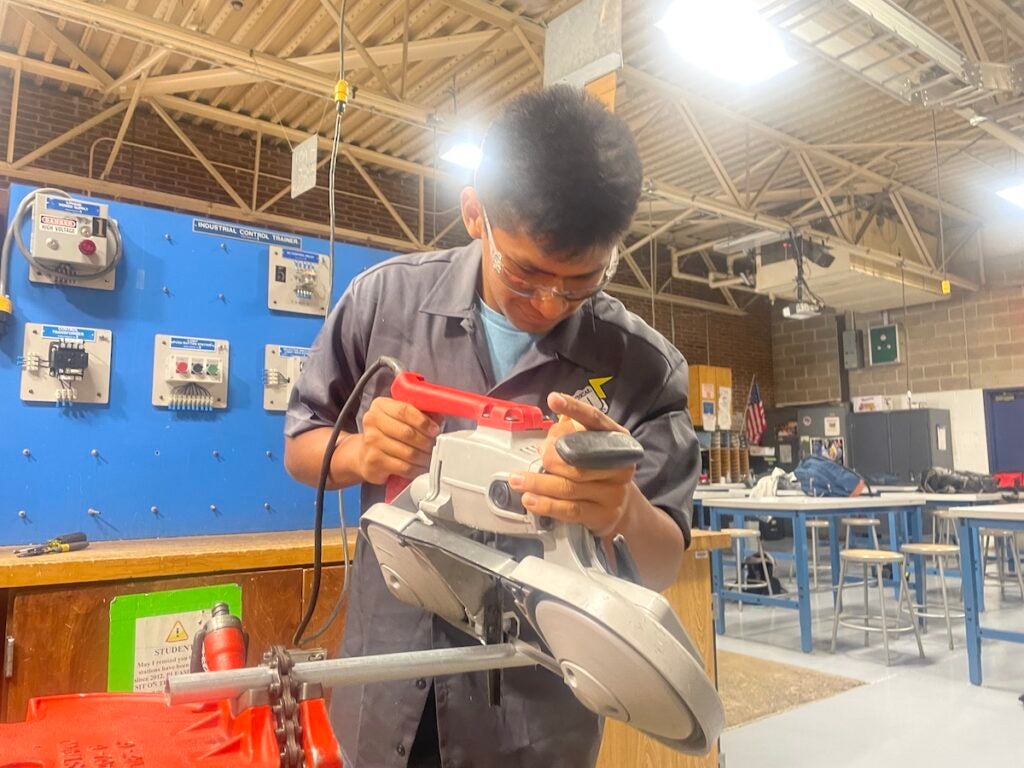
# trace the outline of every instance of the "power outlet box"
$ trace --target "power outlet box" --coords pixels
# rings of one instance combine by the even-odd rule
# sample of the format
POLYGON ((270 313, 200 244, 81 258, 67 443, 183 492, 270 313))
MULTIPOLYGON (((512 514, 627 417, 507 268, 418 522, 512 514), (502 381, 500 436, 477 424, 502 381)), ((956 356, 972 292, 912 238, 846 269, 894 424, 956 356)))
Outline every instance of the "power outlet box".
POLYGON ((185 411, 207 411, 227 408, 229 371, 229 344, 227 340, 157 334, 154 341, 154 356, 152 390, 152 405, 185 411))
POLYGON ((278 246, 271 246, 269 250, 268 269, 268 307, 274 310, 311 315, 326 316, 331 296, 331 268, 330 259, 324 255, 278 246))
POLYGON ((46 402, 65 407, 80 404, 105 404, 109 403, 112 342, 111 330, 46 324, 26 323, 21 360, 20 399, 27 402, 46 402))
POLYGON ((76 200, 36 191, 34 200, 30 249, 35 259, 56 270, 67 270, 67 276, 55 276, 30 265, 28 278, 34 283, 66 285, 104 290, 114 290, 116 269, 98 277, 84 278, 73 276, 76 270, 95 271, 109 265, 109 210, 107 205, 76 200))
POLYGON ((266 411, 286 412, 293 388, 303 370, 310 352, 310 348, 283 345, 265 344, 263 406, 266 411))

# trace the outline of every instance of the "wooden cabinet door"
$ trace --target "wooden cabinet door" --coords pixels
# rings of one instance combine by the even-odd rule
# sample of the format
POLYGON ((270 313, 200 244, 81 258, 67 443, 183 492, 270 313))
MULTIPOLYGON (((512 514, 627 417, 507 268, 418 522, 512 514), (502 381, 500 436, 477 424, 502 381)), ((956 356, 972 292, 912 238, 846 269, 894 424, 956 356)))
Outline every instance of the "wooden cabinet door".
MULTIPOLYGON (((230 583, 241 585, 245 631, 250 635, 248 665, 258 664, 264 651, 274 644, 290 645, 301 615, 304 593, 303 568, 128 582, 115 582, 76 586, 65 585, 34 589, 29 588, 13 590, 8 596, 7 633, 15 638, 12 679, 2 681, 0 692, 0 718, 4 722, 23 721, 30 697, 66 693, 106 691, 110 600, 120 595, 230 583)), ((338 577, 331 577, 326 584, 336 584, 338 577)), ((328 602, 331 588, 327 588, 324 601, 328 602)))
MULTIPOLYGON (((345 625, 345 616, 347 608, 347 600, 339 606, 338 602, 342 594, 344 584, 345 570, 344 566, 324 566, 322 572, 320 592, 316 609, 305 633, 307 637, 322 629, 334 611, 338 610, 338 615, 331 621, 330 625, 320 637, 302 642, 302 648, 325 648, 329 658, 337 658, 345 625)), ((312 596, 313 568, 308 568, 303 571, 303 584, 302 607, 303 613, 312 596)))
MULTIPOLYGON (((664 593, 702 656, 708 674, 717 682, 715 643, 711 597, 710 559, 707 552, 699 551, 685 555, 678 580, 664 593)), ((620 722, 607 719, 597 768, 716 768, 718 764, 717 744, 707 756, 697 757, 679 754, 620 722)))

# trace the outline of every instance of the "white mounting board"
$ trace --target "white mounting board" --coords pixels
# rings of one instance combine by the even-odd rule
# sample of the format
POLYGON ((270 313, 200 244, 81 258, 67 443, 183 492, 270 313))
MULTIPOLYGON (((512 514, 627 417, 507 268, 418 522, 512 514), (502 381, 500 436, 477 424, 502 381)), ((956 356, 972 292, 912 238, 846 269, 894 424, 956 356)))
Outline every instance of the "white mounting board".
POLYGON ((331 265, 328 256, 280 246, 270 246, 268 262, 268 309, 311 315, 326 316, 330 299, 331 283, 331 265), (299 291, 302 274, 311 273, 309 297, 301 296, 299 291))
POLYGON ((263 406, 266 411, 286 412, 292 390, 303 368, 309 353, 309 348, 274 344, 265 344, 263 406), (275 385, 268 383, 268 374, 275 371, 280 374, 281 382, 275 385))
POLYGON ((20 399, 27 402, 58 402, 56 391, 62 387, 57 379, 50 376, 47 363, 51 343, 65 341, 83 344, 89 355, 88 366, 82 379, 68 382, 78 395, 71 403, 78 404, 107 404, 109 399, 112 334, 111 330, 33 323, 26 323, 22 356, 36 355, 41 363, 34 371, 23 369, 21 376, 20 399))
POLYGON ((229 370, 229 344, 227 340, 160 334, 156 334, 154 341, 154 357, 152 391, 152 405, 160 407, 171 407, 175 391, 189 384, 195 384, 210 392, 210 407, 214 409, 227 409, 229 370), (210 363, 217 363, 217 374, 205 373, 210 363), (180 362, 186 363, 186 372, 178 373, 175 366, 180 362), (201 365, 204 372, 192 373, 192 365, 201 365))

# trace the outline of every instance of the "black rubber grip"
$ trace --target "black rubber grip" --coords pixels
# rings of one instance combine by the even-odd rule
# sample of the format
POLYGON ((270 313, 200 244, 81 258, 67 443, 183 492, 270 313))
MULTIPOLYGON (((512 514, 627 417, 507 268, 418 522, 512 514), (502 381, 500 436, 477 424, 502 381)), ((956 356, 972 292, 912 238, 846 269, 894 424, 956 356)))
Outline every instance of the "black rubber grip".
POLYGON ((583 469, 597 469, 620 468, 634 465, 640 461, 644 453, 642 445, 629 435, 621 432, 603 431, 580 431, 560 438, 555 445, 557 453, 569 465, 583 469))
POLYGON ((69 543, 87 541, 87 535, 83 532, 75 532, 66 534, 56 537, 53 541, 60 543, 71 544, 69 543))

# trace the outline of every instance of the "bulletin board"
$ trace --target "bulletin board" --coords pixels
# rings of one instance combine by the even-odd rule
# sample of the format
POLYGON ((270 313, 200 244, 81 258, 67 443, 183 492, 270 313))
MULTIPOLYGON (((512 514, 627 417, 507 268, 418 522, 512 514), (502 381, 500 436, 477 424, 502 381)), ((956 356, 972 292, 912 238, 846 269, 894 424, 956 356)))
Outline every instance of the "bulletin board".
MULTIPOLYGON (((76 195, 80 199, 108 204, 125 241, 114 292, 29 283, 27 261, 16 251, 12 254, 10 292, 15 304, 14 320, 0 343, 0 545, 25 543, 80 529, 96 540, 301 529, 312 527, 314 490, 292 481, 283 467, 283 414, 263 409, 264 345, 311 346, 324 320, 320 317, 271 311, 267 306, 269 242, 283 242, 306 251, 327 254, 327 240, 240 226, 205 217, 76 195), (113 335, 109 404, 62 408, 19 400, 20 356, 26 322, 109 329, 113 335), (155 334, 171 334, 229 340, 231 346, 227 409, 209 413, 174 412, 151 405, 155 334)), ((392 254, 372 248, 337 244, 332 305, 356 275, 392 254)), ((358 518, 358 494, 353 488, 345 494, 346 516, 351 523, 358 518)), ((11 185, 9 218, 31 187, 11 185)), ((332 497, 326 523, 337 519, 332 497)))

